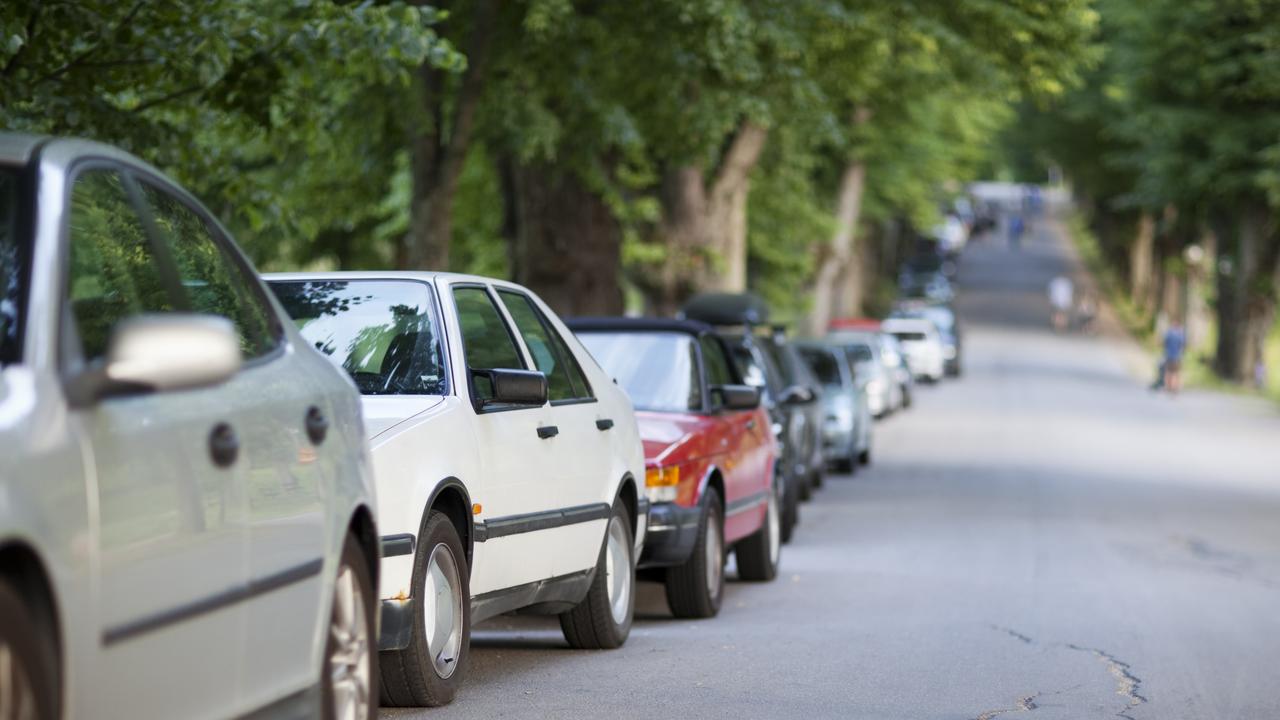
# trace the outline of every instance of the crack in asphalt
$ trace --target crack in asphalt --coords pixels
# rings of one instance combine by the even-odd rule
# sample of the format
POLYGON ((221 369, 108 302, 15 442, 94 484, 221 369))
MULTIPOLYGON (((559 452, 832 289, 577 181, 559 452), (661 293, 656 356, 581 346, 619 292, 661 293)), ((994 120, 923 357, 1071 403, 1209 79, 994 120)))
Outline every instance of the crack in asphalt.
MULTIPOLYGON (((1126 699, 1126 706, 1114 715, 1123 720, 1135 720, 1130 713, 1135 708, 1150 701, 1140 691, 1143 680, 1133 673, 1130 664, 1101 649, 1083 646, 1072 643, 1054 643, 1050 646, 1066 648, 1073 651, 1090 653, 1106 666, 1108 673, 1114 677, 1117 683, 1116 693, 1126 699)), ((977 716, 976 720, 989 720, 1000 715, 1012 712, 1027 712, 1037 708, 1036 699, 1043 696, 1038 692, 1034 694, 1020 699, 1014 707, 992 710, 977 716)), ((1038 644, 1030 636, 1007 627, 991 624, 989 628, 1007 635, 1027 645, 1038 644)), ((1058 691, 1054 695, 1066 691, 1058 691)))

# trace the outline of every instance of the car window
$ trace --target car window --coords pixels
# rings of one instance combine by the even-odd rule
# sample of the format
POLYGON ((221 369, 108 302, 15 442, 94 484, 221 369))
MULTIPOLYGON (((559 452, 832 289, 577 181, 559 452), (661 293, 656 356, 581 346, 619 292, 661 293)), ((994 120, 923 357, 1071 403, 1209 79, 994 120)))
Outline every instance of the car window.
MULTIPOLYGON (((464 286, 452 289, 462 338, 466 365, 469 371, 496 369, 526 369, 525 365, 506 323, 486 290, 480 287, 464 286)), ((476 399, 489 399, 493 397, 492 389, 486 381, 473 376, 476 399)))
POLYGON ((16 171, 0 168, 0 366, 18 361, 20 340, 19 329, 24 303, 21 284, 23 258, 18 235, 19 193, 20 175, 16 171))
POLYGON ((272 281, 270 286, 307 341, 351 376, 363 395, 443 395, 447 393, 447 377, 431 286, 421 282, 401 280, 358 280, 354 281, 272 281))
POLYGON ((926 334, 922 332, 900 331, 891 333, 902 342, 922 341, 926 340, 926 334))
POLYGON ((551 402, 566 400, 590 398, 591 392, 584 375, 571 351, 565 342, 525 294, 499 289, 498 294, 507 309, 531 354, 537 369, 548 376, 548 397, 551 402))
POLYGON ((605 370, 629 396, 636 409, 659 412, 685 412, 702 409, 701 383, 698 374, 695 345, 689 334, 674 332, 627 332, 590 331, 578 333, 578 337, 605 370))
POLYGON ((730 366, 722 344, 713 337, 708 335, 703 335, 700 339, 704 364, 706 368, 708 385, 722 385, 735 384, 737 380, 730 366))
POLYGON ((855 344, 846 347, 846 352, 851 361, 856 364, 873 360, 874 356, 870 347, 862 344, 855 344))
POLYGON ((826 349, 814 347, 798 347, 797 351, 813 372, 824 387, 839 390, 842 386, 842 377, 835 356, 826 349))
POLYGON ((86 362, 104 357, 112 328, 121 320, 137 314, 176 311, 173 295, 167 291, 157 264, 155 253, 139 217, 129 199, 120 175, 114 171, 93 169, 82 172, 72 186, 69 225, 70 257, 67 294, 81 349, 86 362))
POLYGON ((246 359, 260 357, 274 350, 279 344, 271 309, 256 287, 256 282, 230 254, 230 250, 216 240, 210 224, 175 196, 145 182, 138 183, 158 230, 171 256, 192 311, 222 316, 232 321, 239 336, 242 353, 246 359))

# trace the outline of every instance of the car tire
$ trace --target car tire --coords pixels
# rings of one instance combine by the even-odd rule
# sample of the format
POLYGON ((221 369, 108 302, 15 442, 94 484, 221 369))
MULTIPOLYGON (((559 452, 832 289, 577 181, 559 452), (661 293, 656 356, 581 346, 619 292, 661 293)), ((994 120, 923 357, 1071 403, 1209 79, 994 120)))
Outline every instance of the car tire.
POLYGON ((904 386, 902 392, 902 398, 901 407, 904 409, 910 408, 912 404, 912 394, 910 390, 904 386))
POLYGON ((378 699, 374 685, 378 677, 378 662, 374 589, 371 571, 356 539, 349 534, 344 544, 333 591, 321 679, 322 718, 326 720, 372 720, 376 717, 378 699))
POLYGON ((843 474, 852 474, 855 470, 855 463, 848 457, 836 459, 833 464, 836 471, 843 474))
POLYGON ((737 544, 735 552, 739 578, 746 581, 765 582, 775 579, 778 571, 782 541, 781 536, 781 524, 782 504, 779 489, 776 483, 769 490, 769 495, 765 518, 760 529, 737 544))
POLYGON ((805 502, 809 501, 812 497, 812 492, 813 488, 811 475, 807 474, 804 479, 799 485, 798 496, 800 501, 805 502))
POLYGON ((820 464, 812 475, 812 488, 821 488, 824 482, 824 473, 820 464))
POLYGON ((0 648, 0 659, 8 677, 0 679, 0 688, 7 689, 7 696, 0 696, 0 711, 5 711, 0 720, 17 720, 23 718, 35 718, 39 720, 51 720, 57 716, 56 663, 51 639, 43 637, 39 630, 40 626, 16 589, 4 580, 0 580, 0 648))
POLYGON ((715 487, 708 486, 704 494, 695 543, 689 558, 681 565, 668 568, 665 578, 665 587, 668 604, 674 616, 685 619, 714 617, 719 611, 723 597, 725 553, 724 548, 724 522, 721 499, 715 487))
POLYGON ((634 532, 631 519, 624 504, 620 500, 615 500, 596 568, 586 597, 573 608, 558 615, 565 640, 573 647, 579 649, 612 649, 621 646, 628 637, 634 616, 635 584, 634 532))
POLYGON ((870 448, 867 448, 858 453, 857 464, 865 466, 870 464, 871 460, 871 452, 870 448))
POLYGON ((456 528, 448 516, 439 510, 430 509, 419 533, 412 576, 413 624, 409 647, 380 653, 382 705, 396 707, 442 706, 451 702, 463 680, 469 654, 471 616, 469 580, 465 551, 456 528))

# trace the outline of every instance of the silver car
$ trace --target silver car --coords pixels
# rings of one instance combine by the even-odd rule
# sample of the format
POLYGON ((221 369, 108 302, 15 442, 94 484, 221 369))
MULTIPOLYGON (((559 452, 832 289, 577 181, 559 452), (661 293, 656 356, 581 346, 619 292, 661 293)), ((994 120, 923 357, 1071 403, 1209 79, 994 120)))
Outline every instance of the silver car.
POLYGON ((0 586, 0 712, 7 718, 222 718, 257 713, 298 717, 373 718, 377 697, 374 587, 379 549, 357 392, 348 379, 302 341, 222 227, 197 201, 150 166, 114 148, 87 142, 0 134, 0 586))
POLYGON ((825 460, 839 471, 853 473, 859 465, 869 464, 871 458, 872 418, 867 392, 868 377, 866 373, 860 375, 846 353, 841 347, 819 342, 796 342, 797 351, 822 384, 822 398, 825 417, 823 427, 823 448, 825 460))
POLYGON ((868 401, 872 415, 878 419, 904 406, 903 386, 896 371, 884 356, 884 347, 881 333, 876 330, 857 330, 839 329, 828 333, 826 342, 842 348, 861 377, 865 378, 868 401))

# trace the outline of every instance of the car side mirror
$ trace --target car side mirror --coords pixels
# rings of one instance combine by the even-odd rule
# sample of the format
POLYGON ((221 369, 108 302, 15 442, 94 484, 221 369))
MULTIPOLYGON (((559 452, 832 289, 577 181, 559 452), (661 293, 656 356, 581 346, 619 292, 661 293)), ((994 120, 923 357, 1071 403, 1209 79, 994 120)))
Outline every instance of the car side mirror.
POLYGON ((722 409, 731 410, 752 410, 758 408, 761 402, 761 392, 759 388, 748 385, 725 384, 713 386, 709 389, 713 397, 718 400, 717 406, 722 409))
POLYGON ((548 402, 548 385, 546 376, 543 372, 511 369, 473 370, 476 376, 487 379, 491 389, 490 397, 482 399, 482 407, 497 404, 532 406, 541 406, 548 402))
POLYGON ((212 386, 230 379, 241 368, 242 360, 238 334, 234 325, 225 318, 213 315, 166 313, 141 315, 120 321, 112 330, 105 357, 76 375, 67 385, 68 398, 73 406, 85 407, 107 397, 181 390, 212 386))
POLYGON ((818 395, 812 388, 800 385, 794 385, 785 389, 781 394, 779 398, 780 405, 801 405, 811 403, 817 399, 818 395))

